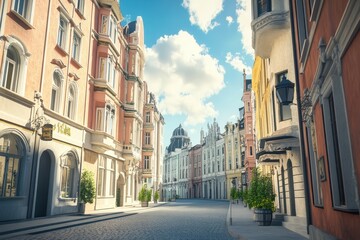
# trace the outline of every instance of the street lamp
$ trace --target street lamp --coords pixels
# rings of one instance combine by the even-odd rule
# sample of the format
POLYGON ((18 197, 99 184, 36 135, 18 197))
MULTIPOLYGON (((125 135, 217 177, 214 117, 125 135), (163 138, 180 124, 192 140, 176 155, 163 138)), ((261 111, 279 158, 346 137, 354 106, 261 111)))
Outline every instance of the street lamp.
POLYGON ((294 83, 287 79, 285 75, 283 75, 282 78, 281 82, 274 87, 276 87, 276 91, 277 97, 280 103, 284 105, 288 105, 293 102, 294 92, 294 83))

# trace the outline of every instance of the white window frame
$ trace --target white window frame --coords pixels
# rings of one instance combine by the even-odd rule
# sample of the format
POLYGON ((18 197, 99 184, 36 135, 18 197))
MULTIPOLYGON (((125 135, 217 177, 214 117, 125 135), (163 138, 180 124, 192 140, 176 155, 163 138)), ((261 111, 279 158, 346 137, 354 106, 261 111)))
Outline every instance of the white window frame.
POLYGON ((109 86, 113 89, 115 89, 116 83, 117 70, 116 69, 116 64, 112 59, 112 57, 104 58, 105 57, 100 57, 99 60, 99 78, 104 79, 105 79, 108 85, 109 86))
POLYGON ((148 111, 146 112, 145 121, 146 123, 150 123, 151 121, 151 115, 150 111, 148 111))
POLYGON ((57 41, 57 45, 65 51, 67 43, 68 38, 69 20, 61 14, 60 15, 59 21, 58 34, 57 41), (61 21, 63 21, 65 25, 62 28, 61 24, 61 21))
POLYGON ((64 79, 63 75, 61 71, 57 69, 53 73, 52 88, 50 102, 50 109, 56 112, 60 112, 60 105, 62 93, 62 88, 64 79), (58 74, 60 86, 57 86, 55 83, 55 74, 58 74), (53 93, 54 89, 56 91, 56 95, 54 101, 54 108, 52 107, 53 105, 53 93))
POLYGON ((84 0, 76 0, 76 8, 80 13, 84 14, 84 0))
POLYGON ((77 100, 77 88, 75 83, 74 82, 69 85, 68 95, 67 104, 67 117, 71 119, 75 120, 76 116, 77 100), (71 88, 73 91, 73 96, 71 96, 71 88))
POLYGON ((144 156, 144 169, 150 169, 150 156, 144 156))
POLYGON ((76 198, 77 190, 76 185, 77 181, 77 160, 75 155, 71 152, 70 152, 66 154, 65 154, 60 157, 61 176, 60 187, 60 198, 76 198), (64 179, 64 173, 66 173, 66 179, 64 179), (66 191, 63 190, 65 189, 66 191))
POLYGON ((24 95, 25 93, 26 79, 25 75, 26 75, 28 59, 30 55, 19 41, 10 36, 7 36, 7 41, 5 41, 4 54, 6 60, 2 63, 1 79, 0 77, 1 86, 6 88, 6 81, 8 69, 8 64, 10 59, 8 57, 8 51, 10 50, 14 51, 15 56, 16 68, 15 73, 12 79, 11 85, 9 91, 14 91, 10 89, 15 89, 14 93, 15 92, 20 95, 24 95))
POLYGON ((25 19, 25 23, 28 25, 32 23, 34 12, 33 13, 34 5, 34 0, 13 0, 12 3, 12 10, 24 21, 25 19), (22 5, 21 6, 21 1, 24 4, 22 5))
POLYGON ((73 35, 72 50, 71 54, 72 60, 73 58, 76 62, 80 63, 80 59, 81 45, 81 35, 75 31, 74 30, 73 35))
POLYGON ((105 185, 106 187, 106 161, 105 157, 101 156, 99 157, 98 168, 98 174, 97 191, 97 196, 102 197, 103 197, 106 195, 105 190, 106 190, 105 185))
POLYGON ((145 132, 145 145, 150 145, 151 143, 151 133, 149 132, 145 132))

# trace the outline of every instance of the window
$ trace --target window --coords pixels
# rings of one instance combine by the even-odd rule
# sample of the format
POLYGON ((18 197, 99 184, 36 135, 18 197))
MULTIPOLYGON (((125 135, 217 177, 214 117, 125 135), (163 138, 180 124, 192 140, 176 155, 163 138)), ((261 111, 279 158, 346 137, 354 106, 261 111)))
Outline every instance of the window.
POLYGON ((114 129, 113 129, 115 121, 115 108, 109 104, 106 104, 105 108, 97 108, 96 111, 96 118, 95 129, 99 131, 103 131, 111 135, 114 133, 114 129))
POLYGON ((16 92, 18 91, 19 77, 19 72, 20 58, 17 50, 12 46, 11 45, 8 49, 6 58, 4 76, 3 82, 2 86, 12 91, 16 92))
POLYGON ((145 135, 145 144, 147 145, 151 144, 150 137, 150 132, 146 132, 145 135))
POLYGON ((75 115, 76 99, 76 89, 74 85, 75 84, 70 84, 69 89, 67 105, 67 117, 73 119, 75 119, 75 115))
POLYGON ((80 55, 81 39, 78 33, 74 32, 73 40, 72 53, 72 58, 78 62, 79 62, 80 55))
POLYGON ((0 197, 13 197, 17 195, 18 189, 18 183, 21 160, 24 154, 24 148, 22 143, 18 140, 14 134, 7 134, 0 137, 0 197))
POLYGON ((76 0, 76 9, 81 13, 85 12, 84 11, 84 0, 76 0))
POLYGON ((32 0, 14 0, 13 3, 13 10, 29 22, 30 22, 31 18, 32 6, 32 0))
POLYGON ((97 195, 100 196, 105 196, 105 183, 106 185, 105 178, 105 161, 104 157, 100 157, 99 161, 98 174, 98 178, 97 195))
POLYGON ((328 161, 332 198, 334 209, 358 212, 357 197, 356 186, 353 180, 355 178, 354 173, 354 162, 350 145, 351 147, 347 117, 345 100, 342 83, 341 76, 333 75, 325 79, 324 84, 325 88, 323 96, 323 114, 328 161))
POLYGON ((228 160, 229 162, 228 161, 229 164, 229 170, 232 170, 232 162, 230 156, 228 160))
POLYGON ((60 71, 56 70, 53 74, 53 80, 52 87, 51 98, 50 109, 54 111, 59 112, 59 108, 60 102, 61 93, 63 77, 60 71))
POLYGON ((314 205, 317 206, 323 206, 323 199, 322 190, 320 186, 320 180, 318 170, 318 165, 317 161, 318 157, 317 157, 315 129, 314 127, 314 123, 312 121, 312 125, 310 128, 306 128, 307 132, 307 144, 310 160, 311 179, 312 181, 312 190, 314 205))
POLYGON ((306 26, 307 22, 306 11, 303 0, 298 0, 300 1, 295 1, 296 7, 297 26, 298 35, 299 51, 301 55, 303 48, 303 47, 308 36, 307 35, 307 28, 306 26))
POLYGON ((112 43, 116 43, 117 33, 117 28, 116 21, 114 17, 111 17, 110 20, 109 31, 109 35, 110 39, 114 42, 112 43))
MULTIPOLYGON (((280 121, 284 121, 290 119, 291 119, 291 111, 290 104, 288 105, 283 105, 282 103, 278 102, 279 104, 279 117, 280 121)), ((280 83, 283 76, 285 76, 287 79, 287 71, 286 71, 276 74, 276 85, 280 83)))
POLYGON ((150 119, 150 112, 146 112, 145 121, 146 123, 150 123, 151 122, 150 119))
POLYGON ((239 167, 239 163, 237 155, 236 157, 236 169, 240 168, 239 167))
POLYGON ((67 33, 68 25, 68 21, 62 16, 60 16, 59 26, 58 33, 57 45, 64 49, 66 48, 67 33))
POLYGON ((106 105, 105 112, 105 129, 108 134, 112 135, 113 131, 114 120, 115 116, 115 109, 110 106, 111 105, 106 105))
POLYGON ((259 17, 264 14, 268 12, 271 12, 271 0, 257 0, 257 7, 258 17, 259 17))
POLYGON ((107 171, 109 178, 109 184, 107 184, 108 188, 109 196, 114 196, 115 182, 115 161, 111 159, 108 159, 108 166, 107 171))
POLYGON ((99 61, 99 77, 105 79, 110 87, 115 88, 116 78, 116 67, 115 69, 116 64, 113 60, 112 62, 112 57, 107 57, 109 58, 100 58, 99 61))
POLYGON ((150 156, 145 156, 144 159, 144 169, 150 169, 150 156))
POLYGON ((251 145, 250 147, 250 156, 254 155, 253 154, 253 149, 251 145))
POLYGON ((76 197, 76 194, 77 190, 75 187, 75 178, 74 180, 75 175, 76 165, 76 161, 75 157, 73 153, 69 153, 60 157, 61 175, 61 197, 64 198, 69 198, 76 197))

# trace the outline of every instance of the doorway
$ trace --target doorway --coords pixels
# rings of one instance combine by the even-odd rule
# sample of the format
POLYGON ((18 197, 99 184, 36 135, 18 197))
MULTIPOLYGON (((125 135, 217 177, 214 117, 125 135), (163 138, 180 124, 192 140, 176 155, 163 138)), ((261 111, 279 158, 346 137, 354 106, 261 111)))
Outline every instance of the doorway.
POLYGON ((50 177, 51 163, 51 159, 50 155, 48 151, 44 151, 40 157, 39 170, 36 195, 35 213, 35 217, 43 217, 48 215, 48 207, 49 193, 50 177))

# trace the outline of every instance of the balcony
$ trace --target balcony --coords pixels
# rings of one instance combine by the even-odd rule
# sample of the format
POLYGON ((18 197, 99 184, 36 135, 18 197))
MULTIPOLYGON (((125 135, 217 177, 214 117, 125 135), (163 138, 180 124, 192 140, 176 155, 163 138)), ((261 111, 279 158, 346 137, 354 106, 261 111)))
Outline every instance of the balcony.
POLYGON ((255 51, 255 55, 257 55, 263 58, 269 58, 273 44, 280 33, 290 29, 289 8, 287 1, 273 0, 253 0, 253 15, 255 16, 251 24, 253 36, 252 43, 253 47, 255 51))

